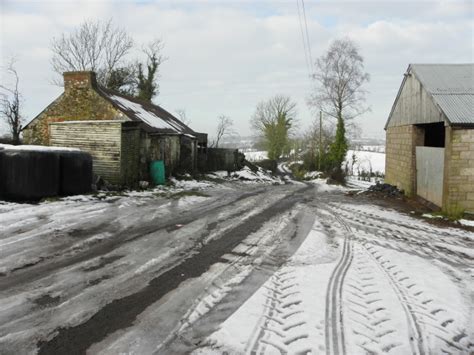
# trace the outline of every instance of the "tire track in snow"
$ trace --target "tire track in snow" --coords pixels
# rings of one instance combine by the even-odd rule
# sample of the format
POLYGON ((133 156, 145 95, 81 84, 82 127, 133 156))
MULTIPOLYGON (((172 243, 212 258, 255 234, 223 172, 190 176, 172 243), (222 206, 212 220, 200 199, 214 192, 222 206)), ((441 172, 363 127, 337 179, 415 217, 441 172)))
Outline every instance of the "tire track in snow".
MULTIPOLYGON (((397 323, 393 321, 394 313, 403 312, 402 309, 393 308, 393 300, 397 306, 399 301, 391 295, 384 292, 384 288, 390 287, 385 279, 380 277, 378 269, 368 257, 362 246, 355 245, 354 250, 354 266, 349 270, 346 291, 344 294, 344 304, 347 310, 347 323, 354 335, 353 342, 367 353, 376 354, 387 352, 403 344, 405 338, 397 330, 397 323)), ((348 346, 350 343, 350 339, 348 339, 348 346)))
POLYGON ((326 296, 326 350, 331 354, 346 354, 342 307, 342 290, 346 273, 352 261, 353 255, 352 235, 350 229, 337 215, 333 214, 336 219, 346 231, 344 238, 342 255, 331 276, 328 285, 326 296))
MULTIPOLYGON (((404 310, 409 328, 410 335, 410 343, 413 354, 422 355, 426 354, 424 347, 421 328, 411 306, 408 301, 406 296, 396 282, 386 270, 378 263, 376 258, 374 258, 378 265, 388 279, 404 310)), ((339 317, 335 320, 339 320, 339 323, 334 324, 334 319, 327 319, 326 323, 329 328, 326 333, 327 345, 327 349, 331 349, 333 354, 340 354, 339 350, 342 349, 342 353, 345 354, 343 324, 342 315, 342 311, 339 305, 339 317), (337 340, 342 341, 342 346, 334 344, 337 340), (335 329, 338 325, 340 329, 339 331, 340 337, 335 329)), ((351 227, 335 212, 331 210, 337 221, 345 228, 348 233, 345 242, 353 238, 353 233, 351 227)), ((328 297, 326 301, 327 312, 329 312, 329 305, 331 305, 331 311, 334 313, 337 308, 334 304, 334 300, 330 303, 328 297)), ((340 282, 340 293, 342 293, 342 282, 340 282)), ((344 253, 340 260, 344 261, 344 253)), ((334 273, 338 272, 337 266, 334 273)), ((341 302, 341 298, 339 295, 339 303, 341 302)), ((331 288, 331 283, 329 285, 331 288)))
MULTIPOLYGON (((469 326, 458 322, 448 303, 438 300, 437 295, 427 291, 423 281, 419 279, 408 270, 397 263, 397 259, 389 254, 394 253, 408 253, 416 258, 427 259, 432 263, 433 258, 437 263, 449 265, 456 264, 465 272, 466 256, 449 250, 441 250, 428 242, 433 233, 440 230, 436 228, 429 228, 424 234, 420 227, 409 228, 404 224, 397 231, 393 226, 397 224, 397 220, 384 218, 372 213, 358 213, 360 209, 343 207, 340 203, 330 203, 332 209, 351 225, 355 226, 357 233, 353 239, 361 241, 361 245, 380 271, 384 273, 391 286, 405 310, 412 334, 411 338, 416 341, 416 347, 412 352, 421 354, 428 353, 435 349, 449 354, 453 353, 468 354, 474 346, 469 339, 469 326), (409 244, 412 248, 407 248, 403 243, 409 244), (376 237, 382 237, 384 241, 376 237)), ((464 234, 454 230, 452 235, 443 230, 442 237, 449 237, 449 242, 454 245, 466 245, 460 239, 464 234)))
MULTIPOLYGON (((310 336, 304 329, 306 322, 299 317, 304 311, 297 282, 295 282, 294 270, 290 268, 284 268, 276 272, 271 278, 267 290, 264 307, 265 311, 256 327, 254 338, 249 341, 246 352, 254 355, 258 354, 273 353, 277 350, 282 354, 295 353, 289 349, 300 340, 306 339, 310 336)), ((301 353, 308 353, 310 349, 305 348, 300 350, 301 353)))
MULTIPOLYGON (((468 354, 471 346, 462 344, 463 339, 467 337, 466 330, 450 324, 456 322, 450 316, 448 311, 443 306, 438 304, 433 298, 429 297, 423 288, 419 287, 419 282, 408 275, 390 259, 383 256, 383 252, 373 245, 369 247, 365 247, 370 257, 377 262, 379 268, 385 272, 392 281, 396 284, 408 307, 414 316, 420 328, 423 327, 425 335, 420 333, 425 341, 430 338, 438 338, 448 349, 440 349, 449 354, 450 352, 468 354)), ((428 349, 428 343, 425 342, 424 348, 428 349)), ((425 351, 429 354, 429 350, 425 351)))

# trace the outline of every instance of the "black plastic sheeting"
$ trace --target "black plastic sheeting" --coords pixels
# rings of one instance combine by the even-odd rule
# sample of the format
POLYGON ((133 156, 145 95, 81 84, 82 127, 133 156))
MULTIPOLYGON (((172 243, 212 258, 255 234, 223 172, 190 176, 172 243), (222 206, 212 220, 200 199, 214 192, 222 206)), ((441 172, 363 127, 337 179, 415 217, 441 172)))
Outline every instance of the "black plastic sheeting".
POLYGON ((91 191, 92 179, 92 158, 88 153, 67 151, 45 151, 0 149, 0 198, 17 201, 36 201, 46 197, 87 193, 91 191))

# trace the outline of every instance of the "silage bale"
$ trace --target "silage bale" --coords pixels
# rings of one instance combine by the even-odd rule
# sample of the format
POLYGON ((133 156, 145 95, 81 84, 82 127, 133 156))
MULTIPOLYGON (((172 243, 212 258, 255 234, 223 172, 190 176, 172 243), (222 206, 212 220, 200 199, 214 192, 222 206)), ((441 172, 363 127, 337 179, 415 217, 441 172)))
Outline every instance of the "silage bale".
POLYGON ((3 153, 4 149, 1 145, 0 148, 0 199, 3 198, 4 192, 4 179, 3 174, 4 170, 3 163, 3 153))
POLYGON ((85 152, 77 151, 59 151, 60 161, 60 189, 59 193, 64 196, 82 194, 90 192, 92 188, 93 176, 92 168, 93 166, 91 155, 85 152))
POLYGON ((34 201, 46 197, 57 196, 59 192, 59 155, 54 152, 46 151, 4 149, 2 152, 1 178, 3 186, 3 197, 11 200, 22 201, 34 201))

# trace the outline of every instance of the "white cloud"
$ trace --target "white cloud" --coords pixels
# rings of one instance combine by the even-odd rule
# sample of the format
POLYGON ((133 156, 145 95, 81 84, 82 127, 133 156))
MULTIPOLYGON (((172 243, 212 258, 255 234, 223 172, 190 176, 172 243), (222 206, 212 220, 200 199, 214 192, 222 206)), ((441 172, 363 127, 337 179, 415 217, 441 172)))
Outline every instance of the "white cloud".
MULTIPOLYGON (((121 1, 3 1, 1 15, 1 58, 3 62, 12 53, 19 57, 18 67, 26 100, 25 113, 31 119, 56 97, 62 90, 50 84, 53 74, 51 70, 49 46, 51 38, 89 18, 112 19, 128 30, 138 42, 142 43, 159 36, 165 43, 165 53, 170 59, 162 65, 160 81, 161 93, 157 101, 170 111, 184 107, 195 128, 212 134, 217 116, 222 113, 232 117, 238 130, 244 135, 251 132, 248 122, 257 102, 277 93, 290 94, 299 104, 301 127, 308 126, 311 114, 305 103, 311 88, 306 67, 296 5, 292 2, 263 1, 259 2, 187 1, 155 1, 143 2, 121 1)), ((368 102, 374 109, 361 120, 364 130, 370 134, 383 135, 383 126, 389 112, 405 69, 410 62, 473 62, 473 10, 471 1, 415 2, 306 1, 309 31, 314 59, 323 53, 331 39, 347 35, 357 42, 366 61, 366 69, 371 75, 368 102)))

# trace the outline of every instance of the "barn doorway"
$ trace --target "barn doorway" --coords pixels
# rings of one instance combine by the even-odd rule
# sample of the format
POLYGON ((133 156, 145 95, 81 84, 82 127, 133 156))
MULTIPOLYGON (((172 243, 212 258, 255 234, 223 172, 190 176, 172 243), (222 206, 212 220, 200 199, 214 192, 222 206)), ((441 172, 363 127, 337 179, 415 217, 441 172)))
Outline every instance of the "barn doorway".
POLYGON ((442 206, 443 195, 444 175, 445 135, 445 129, 444 122, 418 125, 420 136, 424 138, 418 140, 419 143, 424 142, 416 147, 416 189, 417 195, 439 207, 442 206))

